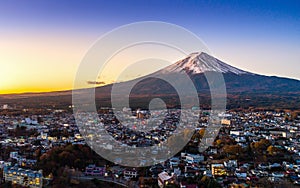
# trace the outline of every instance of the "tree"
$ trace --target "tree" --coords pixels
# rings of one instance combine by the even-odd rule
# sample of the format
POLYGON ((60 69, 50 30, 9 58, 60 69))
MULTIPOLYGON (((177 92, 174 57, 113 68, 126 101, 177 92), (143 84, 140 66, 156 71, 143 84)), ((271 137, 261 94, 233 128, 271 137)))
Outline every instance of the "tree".
POLYGON ((239 145, 225 145, 223 148, 223 152, 227 154, 233 155, 237 155, 238 153, 238 155, 242 153, 243 151, 242 152, 242 147, 239 145))
POLYGON ((220 148, 222 143, 223 143, 222 140, 218 139, 218 141, 217 139, 215 143, 216 145, 216 146, 220 148))
POLYGON ((73 145, 71 144, 66 146, 54 147, 46 153, 42 154, 39 158, 38 162, 38 166, 42 169, 45 176, 49 175, 52 172, 54 176, 57 176, 57 172, 60 167, 68 166, 71 168, 77 169, 81 169, 85 168, 88 164, 105 165, 106 163, 103 159, 87 146, 77 145, 73 145))
POLYGON ((205 186, 203 187, 212 188, 221 188, 220 184, 214 179, 212 178, 206 177, 208 176, 203 176, 200 181, 201 182, 198 182, 199 187, 203 185, 205 186))
POLYGON ((272 155, 276 155, 279 151, 280 153, 280 149, 271 145, 267 148, 267 150, 268 154, 272 155))
POLYGON ((258 142, 252 142, 251 145, 250 144, 252 150, 260 154, 264 152, 262 151, 267 151, 265 150, 269 147, 267 146, 270 146, 270 142, 269 141, 265 139, 262 139, 258 142))
POLYGON ((294 111, 291 113, 291 120, 296 120, 298 117, 298 112, 294 111))
POLYGON ((204 130, 203 128, 199 130, 198 133, 199 133, 201 137, 203 137, 205 132, 205 128, 204 130))

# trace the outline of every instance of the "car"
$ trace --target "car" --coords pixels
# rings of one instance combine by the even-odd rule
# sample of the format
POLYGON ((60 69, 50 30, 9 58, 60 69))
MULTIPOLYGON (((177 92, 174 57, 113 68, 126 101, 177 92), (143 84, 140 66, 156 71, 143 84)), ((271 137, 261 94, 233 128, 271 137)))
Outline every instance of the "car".
POLYGON ((257 175, 260 177, 268 177, 269 175, 270 174, 266 171, 259 171, 257 175))
POLYGON ((259 173, 257 170, 252 169, 251 172, 252 175, 255 175, 259 173))
POLYGON ((295 185, 300 185, 300 180, 297 180, 292 183, 295 185))
POLYGON ((271 174, 273 177, 282 178, 284 177, 284 173, 280 172, 274 172, 271 174))
POLYGON ((295 181, 299 179, 300 178, 296 175, 292 175, 288 177, 293 181, 295 181))
POLYGON ((259 164, 258 167, 258 169, 260 169, 264 170, 268 168, 269 166, 265 164, 261 163, 263 164, 259 164))
POLYGON ((192 173, 186 173, 183 175, 187 178, 189 177, 193 177, 196 176, 192 173))
POLYGON ((274 183, 278 183, 283 181, 283 179, 276 177, 271 177, 267 178, 270 179, 268 180, 274 183))
POLYGON ((212 172, 209 170, 205 170, 203 174, 204 175, 210 177, 212 177, 212 172))
POLYGON ((290 175, 291 174, 295 174, 295 171, 291 169, 292 170, 286 170, 286 174, 290 175))
POLYGON ((249 176, 248 175, 247 180, 252 181, 258 181, 260 179, 256 176, 249 176))
POLYGON ((128 180, 132 179, 130 177, 126 176, 124 176, 124 179, 128 181, 128 180))
POLYGON ((240 173, 236 172, 235 174, 237 178, 246 179, 247 175, 246 173, 240 173))

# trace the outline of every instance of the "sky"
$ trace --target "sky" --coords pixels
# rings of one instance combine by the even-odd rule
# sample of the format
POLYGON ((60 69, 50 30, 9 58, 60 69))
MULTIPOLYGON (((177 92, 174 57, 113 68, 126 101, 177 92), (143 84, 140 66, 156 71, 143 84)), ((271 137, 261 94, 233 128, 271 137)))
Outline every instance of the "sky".
MULTIPOLYGON (((135 22, 146 21, 163 21, 181 26, 192 32, 202 39, 215 57, 231 65, 244 70, 260 74, 282 76, 300 80, 300 1, 281 0, 241 1, 226 0, 210 1, 142 0, 99 1, 93 0, 42 0, 26 0, 22 1, 16 0, 0 0, 0 94, 30 92, 54 91, 72 89, 77 69, 85 54, 98 38, 118 27, 135 22)), ((96 81, 108 83, 113 82, 113 78, 105 78, 96 81)))

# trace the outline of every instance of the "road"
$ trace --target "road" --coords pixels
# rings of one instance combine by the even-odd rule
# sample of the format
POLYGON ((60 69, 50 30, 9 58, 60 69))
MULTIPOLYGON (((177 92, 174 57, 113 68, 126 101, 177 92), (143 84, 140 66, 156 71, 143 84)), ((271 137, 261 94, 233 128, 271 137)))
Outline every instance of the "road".
POLYGON ((105 177, 101 176, 73 176, 72 178, 80 180, 89 180, 96 179, 102 181, 114 183, 120 185, 124 187, 136 188, 140 187, 138 185, 138 180, 137 182, 133 181, 129 181, 124 179, 124 178, 105 177))

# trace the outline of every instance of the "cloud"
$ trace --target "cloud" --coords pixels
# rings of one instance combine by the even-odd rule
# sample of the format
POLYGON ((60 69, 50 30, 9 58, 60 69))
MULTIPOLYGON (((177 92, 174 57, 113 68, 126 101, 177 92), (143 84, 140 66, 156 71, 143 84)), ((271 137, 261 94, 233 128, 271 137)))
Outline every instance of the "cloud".
POLYGON ((96 85, 101 85, 106 83, 102 81, 101 81, 87 81, 87 84, 96 85))

